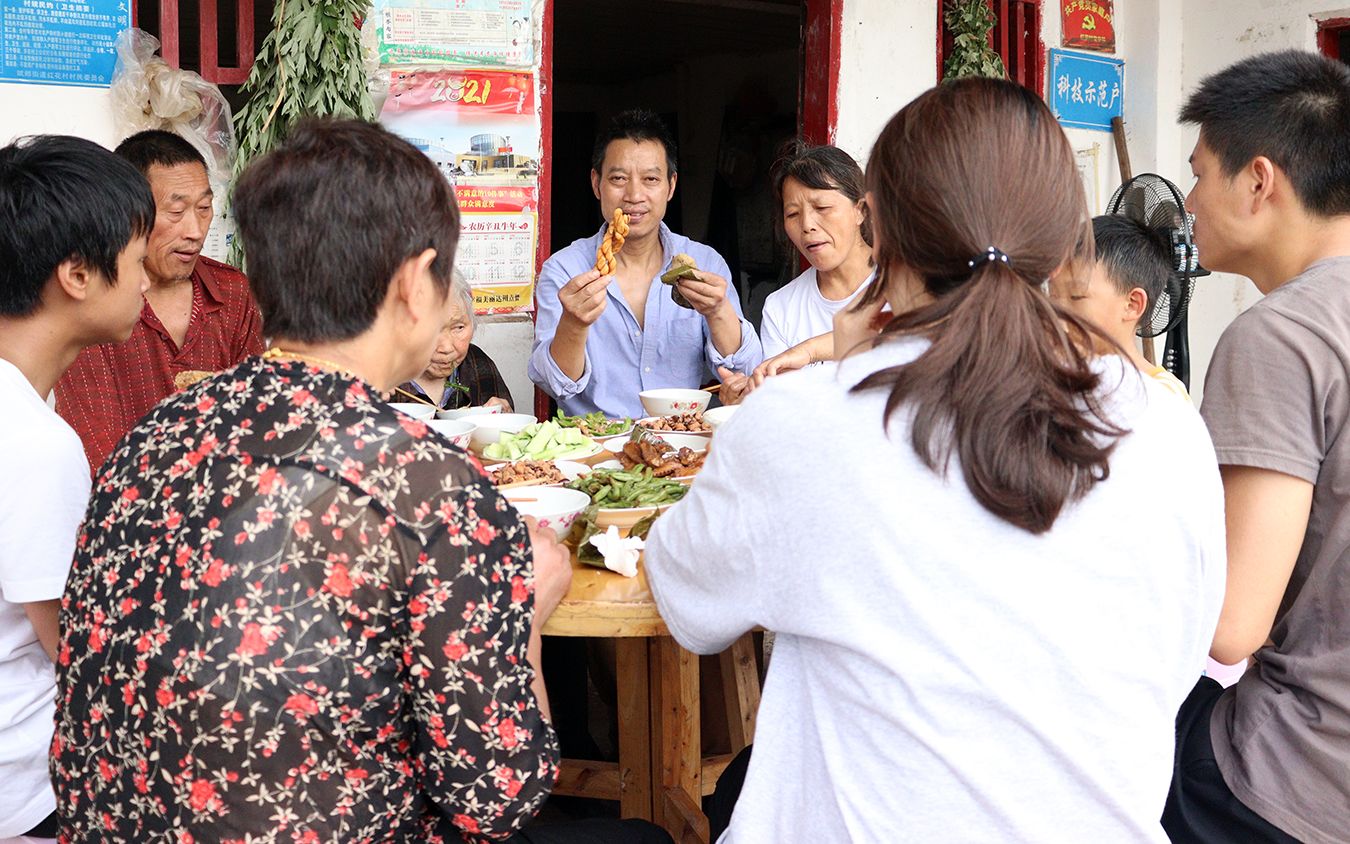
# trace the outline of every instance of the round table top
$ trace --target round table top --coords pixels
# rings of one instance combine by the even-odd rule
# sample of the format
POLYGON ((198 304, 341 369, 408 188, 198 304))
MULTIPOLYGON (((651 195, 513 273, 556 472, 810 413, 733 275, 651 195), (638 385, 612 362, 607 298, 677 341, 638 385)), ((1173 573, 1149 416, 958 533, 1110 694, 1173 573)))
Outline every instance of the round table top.
POLYGON ((607 570, 578 563, 574 554, 572 559, 573 577, 569 590, 559 606, 550 617, 542 631, 544 635, 611 638, 669 636, 669 632, 659 613, 648 584, 643 561, 639 561, 637 577, 629 578, 607 570))

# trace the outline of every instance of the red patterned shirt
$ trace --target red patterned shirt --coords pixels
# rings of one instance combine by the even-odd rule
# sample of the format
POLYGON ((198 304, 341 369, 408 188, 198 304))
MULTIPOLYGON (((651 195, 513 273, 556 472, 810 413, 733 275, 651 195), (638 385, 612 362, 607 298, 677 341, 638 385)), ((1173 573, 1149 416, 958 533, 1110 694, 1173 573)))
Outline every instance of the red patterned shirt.
POLYGON ((471 459, 418 421, 397 414, 363 382, 296 363, 254 359, 165 400, 129 432, 100 475, 80 537, 61 615, 56 728, 50 764, 64 841, 440 842, 505 837, 528 820, 556 780, 557 743, 534 698, 526 653, 533 611, 532 557, 526 526, 471 459))
POLYGON ((91 469, 95 474, 122 436, 155 405, 175 390, 174 375, 189 370, 222 371, 263 350, 261 319, 244 275, 230 266, 201 256, 192 275, 193 308, 182 348, 177 347, 148 303, 143 306, 141 317, 126 343, 102 344, 84 349, 56 386, 56 410, 75 429, 84 444, 91 469))

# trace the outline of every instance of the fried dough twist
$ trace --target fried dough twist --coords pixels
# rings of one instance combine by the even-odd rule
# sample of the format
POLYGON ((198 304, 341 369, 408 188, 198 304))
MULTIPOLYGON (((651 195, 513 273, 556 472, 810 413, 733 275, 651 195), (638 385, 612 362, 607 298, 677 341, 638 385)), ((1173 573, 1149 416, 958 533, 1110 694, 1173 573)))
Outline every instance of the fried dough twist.
POLYGON ((627 216, 621 208, 615 208, 614 213, 602 242, 597 251, 595 269, 601 272, 604 276, 613 275, 617 267, 616 256, 621 250, 629 230, 627 216))

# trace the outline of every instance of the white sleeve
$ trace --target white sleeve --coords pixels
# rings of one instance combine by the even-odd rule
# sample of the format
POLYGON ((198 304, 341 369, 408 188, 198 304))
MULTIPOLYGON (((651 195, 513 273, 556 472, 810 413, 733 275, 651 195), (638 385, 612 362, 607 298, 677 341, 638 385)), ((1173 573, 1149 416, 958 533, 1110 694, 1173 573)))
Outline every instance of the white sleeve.
POLYGON ((687 649, 700 654, 720 653, 742 634, 763 623, 759 602, 759 556, 769 544, 764 532, 770 521, 755 502, 765 500, 750 486, 764 473, 745 470, 741 465, 742 446, 735 432, 748 436, 754 425, 735 425, 743 411, 718 430, 718 439, 689 494, 654 523, 644 552, 647 575, 661 615, 676 640, 687 649))
POLYGON ((785 316, 784 309, 779 303, 783 300, 782 296, 772 295, 766 299, 762 312, 760 333, 764 354, 766 360, 785 351, 792 345, 784 335, 783 317, 785 316))
POLYGON ((71 431, 68 436, 53 436, 42 442, 24 444, 21 449, 6 443, 0 456, 0 477, 11 479, 0 491, 0 597, 11 603, 24 603, 61 598, 72 561, 78 529, 87 509, 90 487, 89 468, 78 439, 71 431))

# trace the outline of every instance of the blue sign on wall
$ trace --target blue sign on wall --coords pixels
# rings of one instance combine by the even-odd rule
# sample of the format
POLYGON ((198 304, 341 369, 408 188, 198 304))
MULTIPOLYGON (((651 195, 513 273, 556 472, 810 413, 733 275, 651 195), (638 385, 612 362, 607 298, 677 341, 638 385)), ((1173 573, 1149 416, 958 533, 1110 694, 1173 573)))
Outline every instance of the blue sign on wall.
POLYGON ((116 59, 115 42, 119 34, 130 26, 129 0, 0 0, 0 81, 53 85, 105 87, 110 84, 116 59))
POLYGON ((1112 117, 1123 116, 1124 79, 1124 60, 1057 49, 1051 49, 1050 56, 1049 92, 1051 109, 1064 127, 1106 131, 1110 131, 1112 117))

